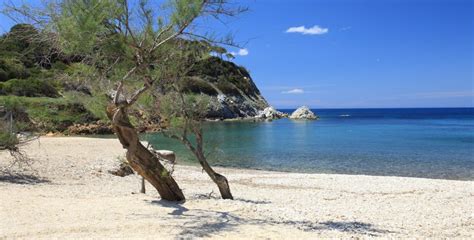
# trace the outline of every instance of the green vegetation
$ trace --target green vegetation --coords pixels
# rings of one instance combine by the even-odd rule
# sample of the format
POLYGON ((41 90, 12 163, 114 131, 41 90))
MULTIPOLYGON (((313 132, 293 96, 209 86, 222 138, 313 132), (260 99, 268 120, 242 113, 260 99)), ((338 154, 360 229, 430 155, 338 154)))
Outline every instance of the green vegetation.
POLYGON ((11 79, 5 82, 0 83, 0 95, 10 95, 32 97, 49 97, 54 98, 59 97, 58 91, 49 83, 47 81, 43 81, 35 79, 11 79))
POLYGON ((179 81, 179 90, 185 93, 201 93, 209 95, 217 95, 217 91, 212 87, 210 83, 202 79, 198 78, 186 77, 179 81))
POLYGON ((19 139, 15 136, 17 135, 6 129, 7 127, 3 125, 5 124, 0 124, 0 150, 6 150, 4 149, 13 150, 19 142, 19 139))
POLYGON ((8 109, 16 108, 18 105, 23 107, 31 120, 30 124, 35 123, 38 128, 43 131, 65 131, 67 127, 73 124, 89 122, 98 120, 98 118, 85 108, 81 103, 72 101, 64 98, 56 98, 36 97, 36 98, 12 96, 0 96, 0 106, 4 106, 8 109))
POLYGON ((30 74, 29 72, 21 61, 16 58, 5 56, 4 58, 0 59, 0 82, 6 81, 10 79, 17 78, 24 79, 22 78, 27 78, 30 74))
MULTIPOLYGON (((98 120, 109 122, 105 110, 110 101, 103 89, 110 89, 111 83, 105 86, 96 79, 112 61, 111 57, 122 54, 127 55, 130 53, 121 52, 125 46, 117 46, 117 42, 108 42, 106 38, 102 44, 109 44, 102 48, 101 61, 84 61, 84 55, 76 53, 84 50, 91 42, 85 38, 83 44, 74 45, 54 46, 53 42, 58 40, 55 36, 50 34, 46 36, 29 24, 19 24, 12 27, 9 32, 0 37, 0 107, 12 101, 20 102, 31 119, 30 125, 35 125, 35 129, 41 131, 63 131, 72 124, 79 123, 85 124, 98 120), (62 47, 60 51, 55 47, 62 47)), ((158 69, 153 69, 152 74, 165 77, 170 73, 179 72, 186 75, 178 78, 177 89, 181 92, 187 94, 203 94, 215 97, 219 92, 229 95, 240 96, 242 91, 250 96, 260 93, 253 83, 247 70, 232 63, 210 55, 212 54, 228 55, 225 48, 214 46, 204 41, 194 41, 179 39, 175 39, 156 52, 156 57, 158 61, 162 55, 174 55, 173 59, 160 62, 162 66, 158 69), (177 52, 175 48, 178 44, 183 51, 177 52), (180 62, 178 70, 175 62, 180 62)), ((150 95, 141 95, 131 112, 130 119, 132 123, 137 124, 143 121, 149 122, 159 122, 159 114, 156 109, 156 99, 150 95)), ((111 76, 123 76, 133 63, 127 61, 123 61, 114 65, 113 71, 107 74, 111 76)), ((135 88, 141 87, 132 81, 124 83, 135 88)), ((171 89, 167 84, 173 84, 164 82, 164 89, 171 89)))
POLYGON ((74 103, 82 105, 95 119, 101 120, 107 122, 108 120, 105 110, 109 101, 105 94, 97 94, 90 96, 83 93, 71 91, 64 94, 64 98, 74 103))
POLYGON ((241 89, 246 95, 252 96, 260 94, 259 90, 257 88, 251 80, 250 75, 244 67, 238 66, 231 62, 223 60, 217 57, 209 57, 198 62, 193 66, 189 73, 190 76, 198 76, 207 81, 211 82, 216 83, 216 85, 223 93, 233 95, 240 95, 239 91, 235 88, 241 89))

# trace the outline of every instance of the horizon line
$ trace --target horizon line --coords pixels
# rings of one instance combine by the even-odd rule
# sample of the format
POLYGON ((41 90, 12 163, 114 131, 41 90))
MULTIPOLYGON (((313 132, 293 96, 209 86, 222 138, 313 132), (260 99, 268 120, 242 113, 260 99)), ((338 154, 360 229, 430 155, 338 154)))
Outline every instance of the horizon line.
MULTIPOLYGON (((469 106, 471 107, 308 107, 311 109, 459 109, 461 108, 472 109, 470 108, 474 109, 474 106, 469 106)), ((296 109, 300 107, 294 107, 290 108, 288 107, 282 108, 284 107, 276 107, 276 109, 285 110, 292 109, 296 109)))

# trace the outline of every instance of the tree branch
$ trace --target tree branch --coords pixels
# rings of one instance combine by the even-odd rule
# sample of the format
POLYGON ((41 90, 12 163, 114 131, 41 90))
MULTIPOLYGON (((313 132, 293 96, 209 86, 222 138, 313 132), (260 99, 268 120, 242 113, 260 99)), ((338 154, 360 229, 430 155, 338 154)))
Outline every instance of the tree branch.
POLYGON ((148 90, 150 86, 150 84, 145 83, 143 87, 139 89, 134 93, 130 99, 127 104, 129 106, 133 105, 139 98, 141 95, 142 94, 148 90))
MULTIPOLYGON (((196 18, 200 16, 208 2, 208 0, 203 0, 203 1, 198 14, 196 14, 186 21, 184 23, 178 30, 178 31, 174 33, 157 44, 153 47, 151 48, 150 53, 163 44, 176 37, 182 33, 196 18)), ((172 29, 172 25, 170 25, 171 27, 168 28, 172 29)))
POLYGON ((119 104, 120 96, 121 92, 122 94, 123 86, 123 81, 120 81, 118 86, 116 92, 114 99, 114 104, 117 105, 119 104))

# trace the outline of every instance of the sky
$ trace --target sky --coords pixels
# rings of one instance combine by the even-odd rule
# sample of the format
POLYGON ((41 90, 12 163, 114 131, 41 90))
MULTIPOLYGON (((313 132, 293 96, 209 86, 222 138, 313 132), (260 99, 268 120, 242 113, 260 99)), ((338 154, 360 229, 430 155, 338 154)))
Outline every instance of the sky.
MULTIPOLYGON (((241 49, 229 48, 235 55, 234 62, 247 68, 264 97, 276 108, 292 108, 304 105, 316 108, 453 107, 474 107, 474 64, 473 59, 474 49, 474 0, 290 0, 242 0, 240 4, 248 7, 249 11, 242 14, 235 18, 225 20, 225 24, 213 22, 204 22, 205 28, 220 34, 232 33, 236 41, 243 45, 241 49)), ((0 16, 0 32, 8 30, 13 23, 4 16, 0 16)))

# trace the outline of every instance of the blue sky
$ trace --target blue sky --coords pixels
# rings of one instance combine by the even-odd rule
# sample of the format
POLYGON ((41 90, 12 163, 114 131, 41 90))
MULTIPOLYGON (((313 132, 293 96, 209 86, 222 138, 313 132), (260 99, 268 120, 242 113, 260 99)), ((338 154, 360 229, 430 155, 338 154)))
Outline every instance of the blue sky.
MULTIPOLYGON (((474 107, 473 52, 474 10, 472 0, 290 0, 249 0, 241 2, 251 9, 237 18, 229 20, 225 26, 212 24, 212 28, 222 33, 233 32, 238 42, 245 43, 244 50, 230 49, 238 54, 234 61, 248 69, 260 90, 270 103, 278 108, 291 108, 302 105, 318 108, 423 107, 474 107)), ((0 31, 8 30, 12 23, 1 15, 0 20, 0 31)))
POLYGON ((303 0, 281 1, 262 0, 249 2, 250 12, 244 14, 227 25, 228 30, 234 32, 237 39, 243 42, 250 40, 245 46, 249 55, 236 57, 235 61, 249 69, 253 78, 269 102, 279 108, 307 105, 318 108, 371 107, 447 107, 474 106, 473 79, 473 1, 383 0, 373 1, 351 0, 303 0), (314 34, 286 33, 289 28, 302 26, 308 29, 316 26, 314 34))

